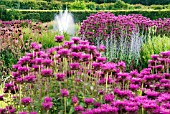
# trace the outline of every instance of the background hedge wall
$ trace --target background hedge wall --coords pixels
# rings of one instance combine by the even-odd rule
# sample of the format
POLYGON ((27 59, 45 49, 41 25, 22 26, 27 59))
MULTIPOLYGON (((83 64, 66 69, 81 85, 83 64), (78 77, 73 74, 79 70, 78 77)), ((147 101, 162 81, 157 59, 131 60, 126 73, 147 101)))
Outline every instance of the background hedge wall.
MULTIPOLYGON (((38 20, 44 22, 48 22, 52 20, 54 20, 54 16, 59 13, 60 10, 6 10, 3 5, 2 7, 0 4, 0 19, 3 20, 10 20, 21 19, 25 19, 38 20)), ((151 19, 166 18, 170 18, 170 10, 104 10, 105 12, 109 12, 107 11, 114 13, 115 15, 119 15, 136 14, 142 14, 142 15, 150 18, 151 19)), ((92 14, 99 12, 101 10, 71 10, 73 11, 69 11, 73 14, 75 21, 76 22, 81 22, 86 19, 86 17, 92 14)))
MULTIPOLYGON (((124 9, 166 9, 170 8, 170 4, 168 5, 159 5, 145 6, 140 4, 132 5, 131 5, 120 0, 114 1, 114 3, 108 3, 106 2, 102 4, 98 4, 94 2, 75 2, 70 2, 72 1, 67 2, 55 1, 51 2, 43 1, 29 1, 9 0, 0 0, 0 5, 4 5, 9 9, 25 9, 42 10, 62 10, 66 9, 66 7, 71 10, 75 9, 76 10, 82 10, 86 9, 93 10, 112 10, 119 9, 117 10, 124 9)), ((90 0, 92 1, 94 0, 90 0)), ((160 0, 162 1, 164 0, 160 0)))

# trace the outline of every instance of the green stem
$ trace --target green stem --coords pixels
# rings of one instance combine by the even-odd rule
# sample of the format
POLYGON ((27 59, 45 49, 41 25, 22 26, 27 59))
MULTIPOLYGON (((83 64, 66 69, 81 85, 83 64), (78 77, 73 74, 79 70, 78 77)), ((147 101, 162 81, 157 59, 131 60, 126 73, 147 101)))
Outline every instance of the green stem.
POLYGON ((66 114, 66 109, 67 103, 67 99, 68 98, 64 97, 64 107, 65 113, 63 114, 66 114))
POLYGON ((107 93, 108 81, 108 73, 107 71, 106 80, 106 93, 107 93))

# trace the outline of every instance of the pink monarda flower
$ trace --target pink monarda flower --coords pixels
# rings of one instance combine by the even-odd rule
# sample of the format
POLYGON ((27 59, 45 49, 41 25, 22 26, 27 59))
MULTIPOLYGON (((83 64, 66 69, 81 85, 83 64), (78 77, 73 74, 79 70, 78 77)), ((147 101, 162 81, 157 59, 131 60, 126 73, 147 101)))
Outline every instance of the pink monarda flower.
POLYGON ((43 65, 48 66, 50 66, 52 64, 52 60, 48 59, 45 59, 42 61, 43 65))
POLYGON ((100 45, 99 50, 100 52, 104 52, 106 48, 104 45, 100 45))
POLYGON ((44 102, 52 102, 52 98, 50 97, 45 97, 44 100, 44 102))
POLYGON ((52 102, 43 102, 42 105, 44 110, 50 110, 52 108, 53 104, 52 102))
POLYGON ((3 101, 4 99, 4 97, 3 99, 4 95, 0 95, 0 101, 3 101))
POLYGON ((17 114, 28 114, 28 112, 20 112, 17 114))
POLYGON ((30 114, 39 114, 36 112, 30 112, 30 114))
POLYGON ((55 41, 61 43, 59 42, 63 42, 64 36, 55 36, 55 41))
POLYGON ((81 60, 84 61, 82 62, 89 61, 91 57, 90 54, 82 54, 81 56, 81 60))
POLYGON ((67 89, 61 89, 60 92, 62 97, 68 97, 69 93, 67 89))
POLYGON ((93 102, 94 104, 94 99, 92 98, 84 98, 84 102, 88 105, 92 104, 93 102))
POLYGON ((42 104, 43 109, 46 110, 50 110, 51 109, 53 105, 52 100, 53 99, 49 97, 45 97, 44 100, 44 102, 42 104))
POLYGON ((41 71, 41 75, 45 77, 53 76, 53 70, 51 69, 42 69, 41 71))
POLYGON ((76 106, 75 105, 74 109, 76 112, 80 112, 84 110, 84 108, 80 105, 76 106))
POLYGON ((69 65, 71 70, 78 70, 80 66, 80 64, 78 63, 70 63, 70 65, 69 65))
POLYGON ((106 62, 107 58, 105 57, 98 57, 96 58, 98 62, 106 62))
POLYGON ((80 40, 80 38, 78 37, 72 37, 72 42, 73 40, 75 44, 78 44, 80 40))
POLYGON ((108 102, 112 102, 114 99, 114 95, 112 94, 106 94, 104 97, 104 101, 108 103, 108 102))
POLYGON ((29 97, 26 97, 21 99, 21 103, 24 105, 29 105, 32 101, 33 100, 29 97))
MULTIPOLYGON (((14 107, 10 106, 6 106, 6 108, 9 113, 10 114, 15 114, 16 109, 14 107)), ((1 111, 0 113, 1 114, 1 111)), ((2 112, 2 114, 3 114, 3 113, 2 112)))
POLYGON ((78 99, 75 95, 73 98, 72 96, 72 103, 74 104, 78 103, 78 99))
POLYGON ((67 74, 61 73, 57 73, 56 75, 56 79, 59 81, 64 81, 64 79, 66 75, 67 74))
POLYGON ((67 57, 69 55, 70 51, 71 50, 65 49, 60 49, 58 52, 58 54, 62 57, 67 57))
POLYGON ((36 76, 31 74, 30 75, 24 76, 23 81, 29 83, 34 82, 36 80, 36 76))

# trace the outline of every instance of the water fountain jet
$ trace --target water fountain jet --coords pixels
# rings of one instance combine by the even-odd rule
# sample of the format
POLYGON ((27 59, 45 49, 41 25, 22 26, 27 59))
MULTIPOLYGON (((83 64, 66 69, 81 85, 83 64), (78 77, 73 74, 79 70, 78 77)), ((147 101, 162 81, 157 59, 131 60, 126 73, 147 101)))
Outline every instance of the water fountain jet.
POLYGON ((59 15, 56 15, 54 19, 54 22, 53 27, 54 31, 57 31, 61 33, 62 34, 66 33, 72 36, 75 34, 75 26, 74 19, 72 14, 68 12, 67 7, 66 9, 63 14, 63 11, 60 11, 59 15))

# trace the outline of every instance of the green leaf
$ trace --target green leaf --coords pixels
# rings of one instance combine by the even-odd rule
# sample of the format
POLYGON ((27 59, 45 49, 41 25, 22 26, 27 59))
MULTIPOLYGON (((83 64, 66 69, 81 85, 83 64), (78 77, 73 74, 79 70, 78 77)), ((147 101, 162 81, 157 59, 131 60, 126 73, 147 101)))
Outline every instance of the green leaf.
POLYGON ((69 114, 73 114, 74 113, 74 109, 73 105, 70 109, 69 114))

